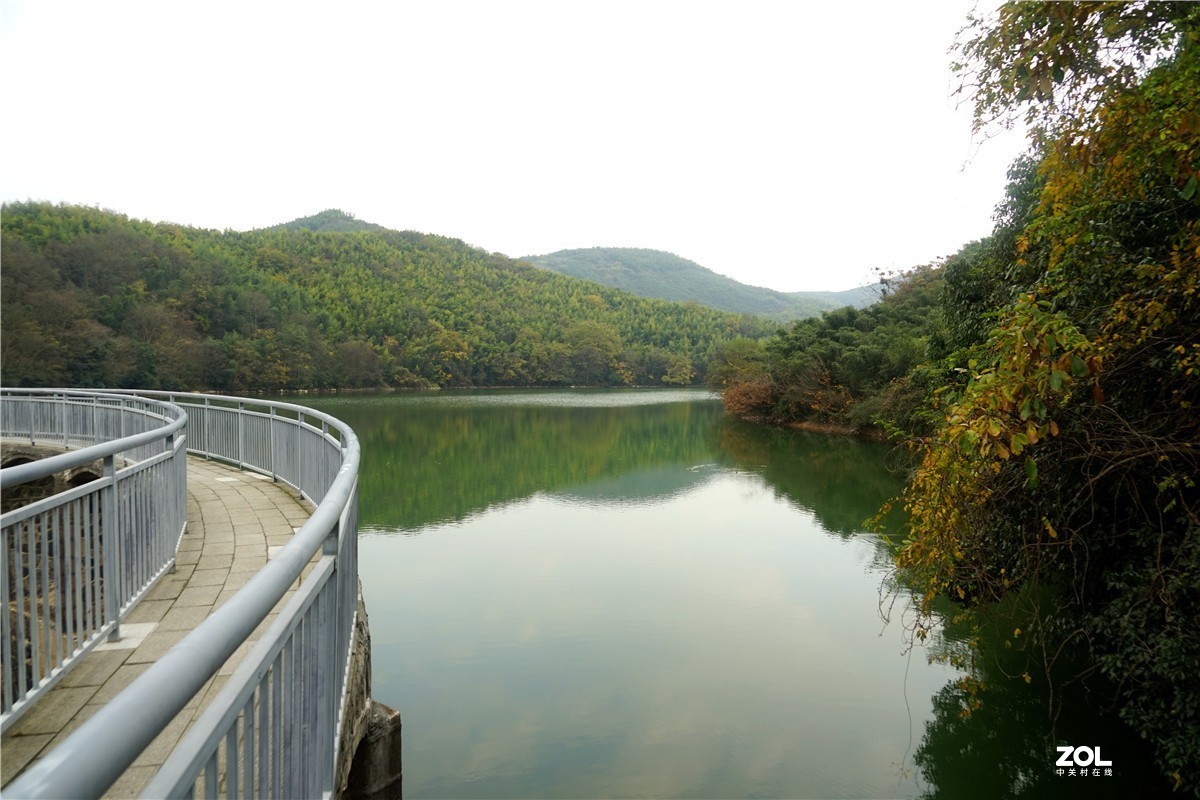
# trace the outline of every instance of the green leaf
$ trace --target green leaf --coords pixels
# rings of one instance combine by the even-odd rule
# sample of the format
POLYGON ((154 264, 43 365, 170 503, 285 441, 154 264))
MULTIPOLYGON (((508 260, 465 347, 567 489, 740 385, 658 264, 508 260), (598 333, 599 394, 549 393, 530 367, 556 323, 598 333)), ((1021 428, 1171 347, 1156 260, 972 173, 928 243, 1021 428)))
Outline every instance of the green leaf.
POLYGON ((1024 463, 1025 470, 1029 486, 1037 486, 1038 480, 1038 469, 1036 463, 1032 457, 1026 457, 1024 463))
POLYGON ((1186 183, 1181 191, 1183 198, 1189 200, 1195 195, 1198 187, 1197 177, 1193 174, 1186 183))

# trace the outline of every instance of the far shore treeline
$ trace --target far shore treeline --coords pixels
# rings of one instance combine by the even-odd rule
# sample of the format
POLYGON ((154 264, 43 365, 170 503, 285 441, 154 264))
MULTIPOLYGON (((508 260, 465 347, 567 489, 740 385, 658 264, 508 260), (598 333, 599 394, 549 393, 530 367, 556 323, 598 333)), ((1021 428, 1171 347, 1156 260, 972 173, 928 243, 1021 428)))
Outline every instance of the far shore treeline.
POLYGON ((599 284, 563 276, 441 236, 388 230, 334 210, 273 228, 249 232, 216 231, 134 220, 113 211, 23 201, 3 205, 0 381, 9 386, 91 386, 247 392, 336 388, 402 387, 689 385, 703 382, 707 363, 723 343, 740 336, 761 336, 774 327, 755 317, 716 311, 697 305, 642 298, 599 284))

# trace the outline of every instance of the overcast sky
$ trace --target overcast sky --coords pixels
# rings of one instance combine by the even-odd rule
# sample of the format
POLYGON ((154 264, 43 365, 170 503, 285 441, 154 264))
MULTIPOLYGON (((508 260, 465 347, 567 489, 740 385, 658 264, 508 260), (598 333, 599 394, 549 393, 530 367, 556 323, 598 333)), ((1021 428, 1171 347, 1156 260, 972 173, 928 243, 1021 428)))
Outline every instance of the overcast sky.
POLYGON ((900 269, 930 261, 988 233, 1008 163, 1023 147, 1017 135, 980 144, 971 137, 969 111, 950 98, 949 48, 973 4, 970 0, 927 2, 507 2, 77 2, 0 0, 0 60, 5 115, 0 125, 0 199, 92 204, 136 217, 218 229, 252 229, 335 208, 388 227, 447 235, 515 257, 577 247, 620 246, 665 249, 747 283, 783 290, 843 289, 873 280, 872 269, 900 269))

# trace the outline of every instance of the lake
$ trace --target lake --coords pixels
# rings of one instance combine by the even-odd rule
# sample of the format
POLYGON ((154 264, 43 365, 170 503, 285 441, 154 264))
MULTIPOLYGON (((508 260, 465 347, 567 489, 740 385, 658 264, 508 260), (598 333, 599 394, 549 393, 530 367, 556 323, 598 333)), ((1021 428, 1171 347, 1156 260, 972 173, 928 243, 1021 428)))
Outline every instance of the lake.
MULTIPOLYGON (((1069 784, 1052 774, 1055 757, 1041 694, 1007 680, 981 710, 964 718, 957 670, 928 660, 930 649, 908 647, 903 621, 910 599, 883 591, 891 562, 886 538, 867 532, 865 523, 903 484, 888 445, 749 425, 726 417, 716 396, 700 390, 496 391, 297 397, 350 423, 364 445, 360 487, 360 572, 373 638, 373 696, 402 712, 405 797, 980 797, 1120 794, 1115 779, 1098 777, 1069 784)), ((1090 712, 1058 720, 1057 736, 1112 748, 1115 735, 1090 712)), ((931 647, 956 647, 952 629, 931 647)))

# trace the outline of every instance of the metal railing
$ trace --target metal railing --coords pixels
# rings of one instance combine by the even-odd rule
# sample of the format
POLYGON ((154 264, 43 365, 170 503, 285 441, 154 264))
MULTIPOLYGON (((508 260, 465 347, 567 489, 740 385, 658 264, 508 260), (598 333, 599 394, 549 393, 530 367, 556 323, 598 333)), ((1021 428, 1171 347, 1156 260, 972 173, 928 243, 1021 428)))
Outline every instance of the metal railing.
POLYGON ((162 574, 173 569, 178 544, 186 528, 186 458, 183 450, 186 413, 176 405, 135 396, 6 390, 0 398, 0 434, 5 440, 69 450, 60 454, 0 470, 0 492, 88 465, 101 474, 94 480, 22 506, 0 516, 0 596, 7 600, 7 612, 0 616, 0 641, 4 641, 0 730, 7 730, 38 698, 48 692, 71 665, 102 640, 119 638, 119 622, 162 574))
POLYGON ((230 677, 225 686, 187 732, 144 791, 144 797, 318 797, 333 794, 357 608, 357 474, 361 452, 351 428, 325 414, 291 404, 211 396, 143 392, 188 410, 188 452, 219 459, 290 485, 317 506, 310 518, 243 588, 60 745, 7 787, 6 797, 95 797, 110 786, 265 618, 316 555, 319 559, 275 620, 230 677))

